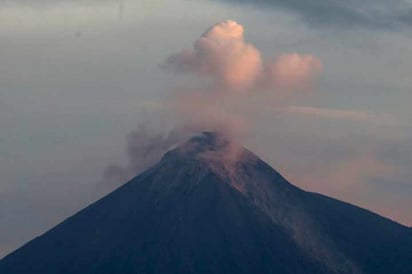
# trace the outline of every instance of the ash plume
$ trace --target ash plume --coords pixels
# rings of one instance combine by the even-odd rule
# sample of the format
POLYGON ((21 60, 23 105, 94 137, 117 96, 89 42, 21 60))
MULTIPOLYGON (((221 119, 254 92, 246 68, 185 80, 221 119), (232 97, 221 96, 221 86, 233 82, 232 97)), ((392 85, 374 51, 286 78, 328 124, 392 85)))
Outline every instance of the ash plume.
MULTIPOLYGON (((212 80, 213 86, 199 86, 194 89, 187 87, 170 97, 163 110, 170 117, 174 118, 178 126, 167 132, 163 130, 151 128, 143 124, 136 130, 130 133, 127 139, 127 164, 123 166, 119 165, 111 165, 105 169, 102 184, 111 187, 120 185, 158 161, 169 148, 181 142, 193 134, 206 131, 218 132, 232 139, 238 139, 246 135, 251 123, 242 112, 242 107, 253 104, 252 95, 260 93, 264 96, 274 96, 263 92, 261 90, 280 91, 293 91, 297 89, 304 89, 313 83, 322 70, 322 62, 313 55, 302 55, 297 53, 281 55, 271 61, 265 62, 260 51, 252 44, 245 41, 243 26, 231 19, 214 25, 205 31, 193 44, 193 48, 183 50, 168 57, 162 66, 166 70, 197 75, 212 80)), ((238 156, 238 151, 229 147, 228 152, 222 159, 227 170, 233 170, 232 164, 238 156)), ((210 157, 215 155, 204 155, 204 157, 210 157)))
POLYGON ((193 49, 186 49, 167 58, 163 67, 170 70, 185 73, 193 73, 203 77, 210 78, 215 85, 214 90, 227 91, 256 91, 262 86, 274 90, 287 90, 306 89, 314 83, 321 72, 323 67, 322 63, 317 57, 310 54, 288 53, 279 55, 271 60, 263 60, 260 50, 254 45, 245 41, 244 34, 244 29, 242 25, 232 20, 222 22, 218 23, 209 28, 202 36, 193 43, 193 49))
POLYGON ((187 136, 187 132, 184 128, 173 129, 166 133, 143 124, 140 124, 137 129, 129 133, 127 140, 126 152, 127 158, 127 163, 125 166, 117 165, 111 165, 105 168, 102 181, 100 187, 104 189, 117 187, 129 180, 144 170, 148 168, 160 160, 164 153, 173 146, 182 141, 187 136))
MULTIPOLYGON (((231 129, 231 125, 211 120, 198 121, 195 123, 178 126, 169 130, 163 130, 149 126, 145 123, 139 125, 136 130, 129 133, 127 137, 126 154, 128 162, 124 165, 113 164, 106 167, 103 172, 103 177, 98 187, 101 191, 111 190, 123 184, 132 178, 153 165, 161 159, 164 154, 175 146, 185 141, 195 134, 204 131, 218 132, 228 138, 235 138, 236 131, 231 129)), ((228 153, 224 158, 226 162, 233 161, 233 153, 228 153)), ((227 150, 227 152, 232 152, 232 150, 227 150)))
POLYGON ((254 85, 262 67, 261 55, 259 51, 255 46, 244 41, 244 30, 243 26, 234 21, 230 20, 215 25, 208 29, 199 39, 194 42, 193 49, 189 50, 184 50, 181 52, 170 56, 166 61, 165 66, 181 72, 190 73, 195 73, 202 76, 210 77, 217 86, 233 90, 241 90, 250 88, 254 85))

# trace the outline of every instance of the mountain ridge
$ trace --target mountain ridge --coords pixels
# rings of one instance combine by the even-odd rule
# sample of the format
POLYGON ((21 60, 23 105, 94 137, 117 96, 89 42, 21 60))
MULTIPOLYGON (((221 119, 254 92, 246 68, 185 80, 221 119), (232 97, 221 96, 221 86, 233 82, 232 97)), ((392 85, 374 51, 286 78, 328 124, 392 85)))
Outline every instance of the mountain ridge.
POLYGON ((163 273, 169 267, 169 273, 292 273, 412 273, 412 233, 409 229, 371 212, 320 194, 307 192, 291 184, 276 171, 250 151, 220 134, 205 132, 168 151, 158 163, 110 194, 66 220, 48 232, 25 245, 0 261, 0 273, 5 270, 19 270, 11 273, 29 274, 33 270, 46 274, 57 270, 61 273, 163 273))

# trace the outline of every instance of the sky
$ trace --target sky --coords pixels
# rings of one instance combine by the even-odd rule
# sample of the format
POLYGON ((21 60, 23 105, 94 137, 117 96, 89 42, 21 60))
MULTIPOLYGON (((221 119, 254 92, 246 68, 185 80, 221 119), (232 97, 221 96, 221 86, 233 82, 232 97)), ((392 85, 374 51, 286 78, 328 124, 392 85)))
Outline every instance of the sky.
POLYGON ((306 190, 323 193, 368 209, 406 225, 412 226, 412 119, 412 76, 412 41, 410 27, 412 20, 411 1, 345 1, 319 0, 313 1, 183 0, 133 1, 129 0, 81 1, 68 0, 0 1, 0 258, 120 185, 121 181, 107 183, 107 174, 131 176, 161 157, 163 151, 150 148, 157 143, 162 150, 180 139, 182 129, 193 131, 214 127, 229 129, 236 138, 270 164, 294 184, 306 190))

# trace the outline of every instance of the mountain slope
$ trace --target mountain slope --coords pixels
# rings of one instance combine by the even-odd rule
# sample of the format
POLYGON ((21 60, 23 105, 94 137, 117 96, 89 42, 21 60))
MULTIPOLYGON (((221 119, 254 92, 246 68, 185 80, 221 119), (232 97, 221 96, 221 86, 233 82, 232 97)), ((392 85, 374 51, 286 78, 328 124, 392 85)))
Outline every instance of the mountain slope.
POLYGON ((67 273, 85 274, 136 273, 321 273, 412 273, 412 234, 410 229, 363 209, 317 194, 306 192, 290 184, 278 173, 251 152, 217 134, 204 133, 169 151, 159 163, 120 188, 14 252, 0 261, 0 273, 32 274, 67 273))

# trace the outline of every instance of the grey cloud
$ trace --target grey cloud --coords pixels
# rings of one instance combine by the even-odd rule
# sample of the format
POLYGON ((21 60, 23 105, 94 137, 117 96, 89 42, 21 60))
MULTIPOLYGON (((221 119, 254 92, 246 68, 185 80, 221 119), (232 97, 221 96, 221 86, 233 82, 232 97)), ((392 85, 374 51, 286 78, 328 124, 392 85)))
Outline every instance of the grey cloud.
POLYGON ((363 1, 345 0, 341 1, 329 0, 254 0, 218 0, 230 3, 236 3, 247 4, 262 7, 270 7, 282 9, 294 13, 300 17, 308 24, 312 26, 349 28, 347 27, 360 27, 384 29, 393 29, 412 24, 412 5, 404 0, 385 1, 381 0, 367 0, 363 1))
MULTIPOLYGON (((364 27, 374 29, 397 29, 403 26, 408 26, 412 24, 412 4, 405 0, 395 0, 391 1, 377 0, 366 0, 362 1, 350 0, 335 1, 337 0, 282 0, 213 0, 233 4, 242 4, 266 8, 269 7, 286 11, 296 14, 305 22, 309 25, 319 27, 337 27, 341 28, 358 27, 364 27)), ((120 15, 124 7, 125 0, 39 0, 35 1, 25 0, 0 0, 0 5, 7 4, 21 4, 33 7, 46 6, 65 3, 84 5, 94 4, 97 5, 110 3, 117 4, 120 15)))
POLYGON ((409 8, 407 11, 398 18, 401 23, 404 23, 409 25, 412 24, 412 8, 409 8))

